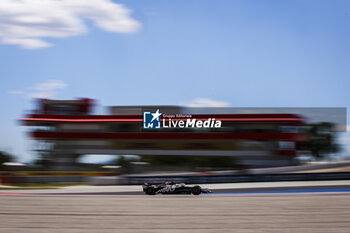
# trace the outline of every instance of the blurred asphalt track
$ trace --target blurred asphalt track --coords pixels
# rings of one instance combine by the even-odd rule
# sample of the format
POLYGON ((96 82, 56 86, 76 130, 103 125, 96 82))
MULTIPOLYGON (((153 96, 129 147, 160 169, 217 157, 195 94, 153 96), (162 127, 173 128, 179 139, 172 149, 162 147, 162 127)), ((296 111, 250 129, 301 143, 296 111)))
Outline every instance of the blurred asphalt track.
MULTIPOLYGON (((213 194, 225 194, 230 193, 234 194, 247 193, 262 193, 301 192, 305 193, 307 192, 350 191, 350 181, 343 180, 341 181, 303 181, 281 182, 262 182, 240 183, 206 184, 201 184, 202 187, 209 188, 213 191, 213 194)), ((72 194, 77 195, 144 195, 142 191, 142 185, 130 185, 108 186, 91 186, 85 185, 83 186, 73 186, 57 189, 35 189, 11 190, 0 190, 0 194, 14 193, 23 194, 37 194, 68 195, 72 194)))
POLYGON ((217 191, 222 190, 221 195, 202 195, 198 196, 186 195, 158 195, 154 196, 140 195, 115 195, 124 192, 137 192, 141 186, 109 186, 105 187, 95 186, 79 186, 60 189, 42 190, 0 190, 3 195, 0 196, 0 233, 13 232, 39 233, 56 232, 82 232, 86 233, 99 232, 163 232, 167 233, 188 232, 233 232, 237 233, 256 232, 307 232, 348 233, 350 229, 349 215, 350 192, 346 191, 350 186, 349 181, 328 182, 289 182, 203 185, 217 191), (272 189, 270 193, 259 193, 263 188, 272 189), (238 189, 249 189, 249 192, 237 192, 238 189), (227 194, 224 190, 234 190, 233 194, 227 194), (288 192, 292 189, 303 191, 295 193, 288 192), (315 190, 315 192, 310 192, 306 190, 315 190), (328 190, 327 192, 317 190, 328 190))

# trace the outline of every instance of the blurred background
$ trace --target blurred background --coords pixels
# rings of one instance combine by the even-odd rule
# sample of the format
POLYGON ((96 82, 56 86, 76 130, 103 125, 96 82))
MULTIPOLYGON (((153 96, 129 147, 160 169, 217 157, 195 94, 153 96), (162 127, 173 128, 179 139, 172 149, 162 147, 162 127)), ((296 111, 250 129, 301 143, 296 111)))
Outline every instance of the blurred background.
POLYGON ((313 173, 313 179, 318 179, 316 174, 330 173, 336 179, 350 173, 350 149, 346 110, 349 105, 349 66, 350 4, 346 1, 282 1, 146 1, 110 1, 63 2, 49 1, 45 4, 6 0, 0 3, 0 23, 0 103, 1 107, 0 140, 0 174, 2 183, 77 183, 110 184, 141 182, 156 177, 180 177, 187 182, 195 182, 193 176, 209 177, 200 182, 212 182, 213 176, 217 182, 234 181, 240 175, 283 174, 304 174, 304 179, 311 178, 306 174, 313 173), (142 128, 142 113, 145 108, 166 112, 191 114, 225 120, 221 129, 162 130, 145 132, 142 128))

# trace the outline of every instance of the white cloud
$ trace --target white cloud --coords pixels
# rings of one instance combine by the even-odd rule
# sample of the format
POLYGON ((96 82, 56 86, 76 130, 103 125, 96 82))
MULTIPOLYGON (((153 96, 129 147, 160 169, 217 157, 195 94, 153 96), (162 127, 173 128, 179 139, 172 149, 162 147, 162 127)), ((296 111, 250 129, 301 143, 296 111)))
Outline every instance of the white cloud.
POLYGON ((60 80, 48 80, 48 81, 41 83, 36 84, 35 86, 31 88, 33 91, 27 95, 28 97, 33 98, 51 98, 55 97, 58 93, 58 90, 63 89, 67 87, 67 84, 60 80))
POLYGON ((193 100, 181 103, 181 105, 183 105, 187 107, 228 107, 230 104, 227 102, 222 101, 218 101, 206 98, 195 98, 193 100))
POLYGON ((51 44, 39 39, 21 38, 2 38, 1 42, 4 44, 7 44, 20 45, 21 48, 28 49, 35 49, 49 47, 53 45, 51 44))
POLYGON ((114 3, 110 0, 0 0, 0 42, 4 44, 14 44, 26 49, 37 49, 52 46, 52 44, 45 41, 44 38, 50 37, 61 38, 78 35, 88 32, 84 19, 89 19, 98 27, 107 31, 119 33, 127 33, 136 32, 140 27, 140 23, 130 17, 131 11, 122 5, 114 3))
POLYGON ((8 94, 16 95, 20 95, 24 93, 23 91, 17 90, 12 90, 8 91, 8 94))

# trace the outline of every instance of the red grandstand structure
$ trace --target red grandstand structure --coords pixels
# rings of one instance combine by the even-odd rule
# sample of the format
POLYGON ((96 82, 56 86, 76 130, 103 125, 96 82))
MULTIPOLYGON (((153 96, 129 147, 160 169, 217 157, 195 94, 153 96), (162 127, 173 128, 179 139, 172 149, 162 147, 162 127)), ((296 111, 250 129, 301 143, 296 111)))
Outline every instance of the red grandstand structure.
MULTIPOLYGON (((222 128, 189 128, 185 129, 171 128, 164 128, 147 130, 143 129, 143 111, 159 109, 163 113, 182 113, 185 108, 178 106, 115 106, 111 107, 108 115, 95 115, 91 113, 94 105, 94 100, 85 98, 74 100, 57 100, 39 99, 37 109, 19 120, 25 125, 35 127, 29 134, 31 138, 39 142, 43 145, 54 154, 57 161, 62 167, 66 167, 75 162, 79 156, 89 154, 136 155, 183 156, 234 156, 244 165, 251 167, 264 167, 283 166, 295 164, 295 158, 298 154, 298 143, 307 140, 307 136, 302 132, 305 126, 305 119, 299 115, 291 114, 194 114, 190 117, 203 120, 214 118, 222 122, 222 128)), ((175 122, 183 118, 174 118, 175 122)))

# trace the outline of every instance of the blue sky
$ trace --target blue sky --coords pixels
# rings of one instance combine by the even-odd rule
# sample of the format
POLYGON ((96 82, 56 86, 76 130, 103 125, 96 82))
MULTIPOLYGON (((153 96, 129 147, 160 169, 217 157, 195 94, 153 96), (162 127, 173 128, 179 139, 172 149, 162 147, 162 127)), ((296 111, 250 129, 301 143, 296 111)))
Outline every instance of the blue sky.
MULTIPOLYGON (((100 0, 98 14, 94 14, 97 0, 85 0, 83 5, 54 5, 49 9, 58 9, 50 14, 25 0, 21 9, 10 0, 5 0, 0 5, 0 15, 8 18, 0 17, 0 29, 12 27, 16 29, 0 33, 0 89, 1 121, 0 150, 6 150, 16 155, 22 161, 30 161, 34 155, 30 150, 33 142, 25 139, 27 130, 15 121, 34 106, 30 96, 47 95, 52 98, 67 99, 78 97, 87 97, 97 99, 101 106, 119 105, 194 104, 200 99, 205 103, 217 103, 222 106, 241 107, 349 107, 350 65, 350 1, 272 1, 264 0, 234 1, 177 0, 173 1, 155 0, 141 1, 136 0, 122 1, 100 0), (27 13, 33 17, 17 19, 19 15, 27 13), (125 24, 117 24, 118 20, 125 24), (45 24, 45 32, 41 26, 45 24), (49 90, 43 91, 46 86, 49 90)), ((349 136, 342 141, 350 143, 349 136)))

